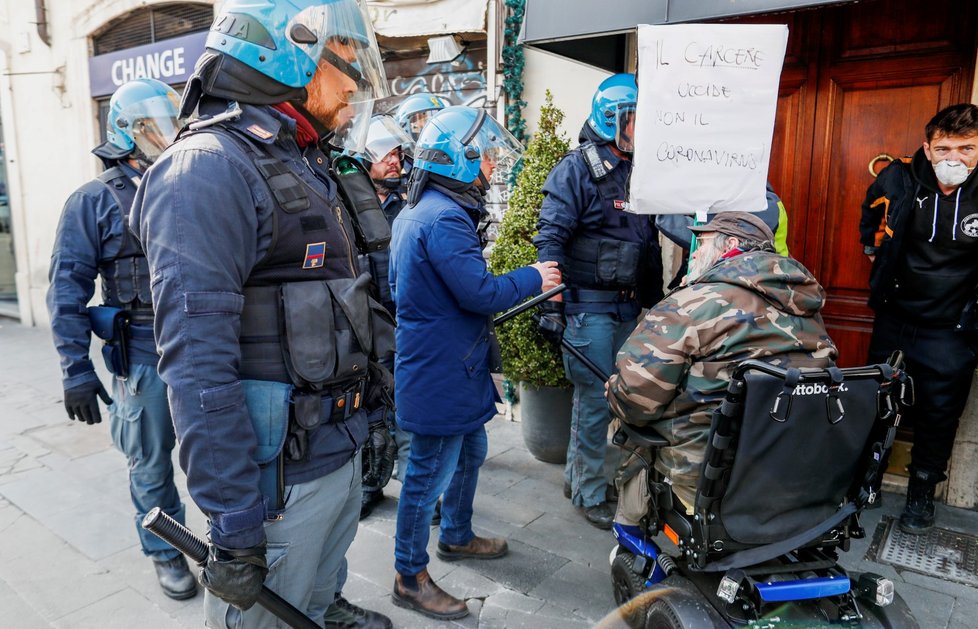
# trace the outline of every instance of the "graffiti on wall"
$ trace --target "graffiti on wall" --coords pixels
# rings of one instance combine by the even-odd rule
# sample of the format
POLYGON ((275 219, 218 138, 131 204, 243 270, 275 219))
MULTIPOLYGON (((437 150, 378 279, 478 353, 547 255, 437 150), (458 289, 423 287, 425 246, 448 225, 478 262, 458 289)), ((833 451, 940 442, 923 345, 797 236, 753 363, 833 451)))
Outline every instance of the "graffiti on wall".
MULTIPOLYGON (((417 93, 431 93, 439 95, 451 104, 486 108, 495 115, 494 104, 487 99, 486 66, 486 47, 468 48, 462 55, 450 62, 435 64, 426 64, 426 55, 385 61, 385 70, 390 84, 392 96, 378 102, 375 111, 393 113, 404 97, 417 93)), ((499 164, 492 178, 486 205, 492 220, 488 232, 490 240, 494 240, 498 229, 498 224, 508 205, 509 195, 508 183, 511 164, 499 164)))
POLYGON ((484 106, 486 102, 486 47, 475 48, 469 47, 465 52, 453 61, 435 64, 427 64, 425 55, 396 59, 388 59, 384 65, 393 96, 378 103, 377 112, 393 111, 404 97, 413 94, 426 92, 436 94, 442 97, 453 105, 484 106))

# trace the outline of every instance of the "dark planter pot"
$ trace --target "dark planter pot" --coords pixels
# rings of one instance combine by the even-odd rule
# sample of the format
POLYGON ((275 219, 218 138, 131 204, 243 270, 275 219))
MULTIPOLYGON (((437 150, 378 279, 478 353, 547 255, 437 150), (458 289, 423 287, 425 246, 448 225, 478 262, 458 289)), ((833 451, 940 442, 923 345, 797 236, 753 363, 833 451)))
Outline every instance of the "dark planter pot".
POLYGON ((519 386, 520 410, 523 438, 528 451, 538 460, 549 463, 564 463, 569 440, 571 419, 573 388, 539 387, 522 382, 519 386))

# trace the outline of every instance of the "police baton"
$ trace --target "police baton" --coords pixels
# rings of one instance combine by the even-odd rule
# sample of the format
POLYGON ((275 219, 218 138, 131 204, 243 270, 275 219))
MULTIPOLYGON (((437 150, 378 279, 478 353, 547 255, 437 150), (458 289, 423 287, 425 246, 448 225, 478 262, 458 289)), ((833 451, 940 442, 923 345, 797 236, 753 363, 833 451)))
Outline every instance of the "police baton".
MULTIPOLYGON (((187 556, 201 567, 206 563, 208 556, 208 546, 206 542, 156 506, 142 519, 142 527, 156 535, 187 556)), ((314 622, 299 610, 267 587, 263 585, 256 602, 294 629, 322 629, 320 625, 314 622)))
POLYGON ((497 326, 503 323, 562 292, 567 288, 565 284, 561 283, 553 288, 507 311, 493 319, 493 325, 497 326))
MULTIPOLYGON (((496 326, 509 320, 516 316, 566 290, 567 286, 563 283, 501 314, 493 320, 493 325, 496 326)), ((590 359, 565 339, 561 337, 561 344, 562 348, 577 359, 603 382, 607 381, 610 376, 602 370, 590 359)), ((539 322, 539 315, 535 314, 531 316, 534 322, 539 322)))

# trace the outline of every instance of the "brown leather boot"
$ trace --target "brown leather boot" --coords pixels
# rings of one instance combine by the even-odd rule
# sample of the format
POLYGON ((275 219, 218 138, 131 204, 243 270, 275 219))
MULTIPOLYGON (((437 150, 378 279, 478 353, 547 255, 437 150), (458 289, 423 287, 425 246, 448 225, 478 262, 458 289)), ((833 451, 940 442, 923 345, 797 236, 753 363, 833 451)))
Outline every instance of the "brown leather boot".
POLYGON ((464 601, 454 597, 443 590, 432 580, 427 569, 416 575, 418 589, 412 589, 406 586, 401 575, 396 573, 392 597, 392 601, 395 605, 416 611, 429 617, 441 620, 448 620, 457 619, 467 616, 469 612, 464 601))
POLYGON ((437 547, 436 553, 439 558, 445 561, 454 561, 467 558, 476 559, 494 559, 506 555, 508 551, 508 545, 505 539, 497 538, 483 538, 476 536, 465 546, 452 546, 439 541, 437 547))

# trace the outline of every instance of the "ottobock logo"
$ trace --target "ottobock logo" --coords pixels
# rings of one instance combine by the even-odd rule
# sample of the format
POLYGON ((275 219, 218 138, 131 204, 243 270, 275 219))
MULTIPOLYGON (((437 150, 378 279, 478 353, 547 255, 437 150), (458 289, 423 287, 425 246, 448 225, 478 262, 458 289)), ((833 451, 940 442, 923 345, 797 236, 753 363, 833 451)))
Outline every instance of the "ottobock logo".
MULTIPOLYGON (((798 384, 792 392, 793 396, 826 395, 829 391, 828 385, 821 383, 817 383, 813 384, 798 384)), ((845 392, 849 390, 844 383, 839 386, 839 392, 845 392)))

